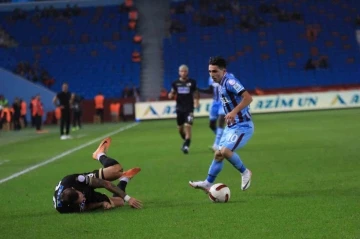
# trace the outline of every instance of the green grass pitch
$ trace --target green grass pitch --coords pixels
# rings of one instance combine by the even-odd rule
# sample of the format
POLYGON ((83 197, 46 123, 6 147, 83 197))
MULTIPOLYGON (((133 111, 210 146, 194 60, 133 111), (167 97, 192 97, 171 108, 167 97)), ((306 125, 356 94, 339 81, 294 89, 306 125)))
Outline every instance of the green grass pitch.
MULTIPOLYGON (((113 142, 108 155, 118 159, 125 169, 138 166, 143 170, 128 184, 127 193, 143 201, 145 207, 138 211, 127 206, 109 211, 70 215, 61 215, 54 210, 52 200, 54 189, 62 177, 68 174, 91 171, 101 167, 100 163, 92 159, 91 155, 99 143, 91 145, 23 175, 0 184, 0 224, 1 238, 87 238, 207 238, 287 238, 354 238, 360 237, 360 109, 254 115, 255 134, 246 146, 238 152, 246 166, 252 170, 253 178, 249 191, 240 191, 240 175, 227 161, 216 182, 226 183, 231 189, 230 203, 222 204, 212 203, 202 191, 192 189, 188 184, 189 180, 204 180, 213 156, 208 148, 215 137, 208 127, 208 118, 195 118, 192 143, 189 156, 180 151, 181 141, 177 132, 175 120, 143 122, 136 126, 112 136, 113 142)), ((51 126, 49 135, 37 135, 31 130, 0 133, 0 179, 4 178, 126 125, 122 124, 89 125, 74 134, 75 140, 60 141, 57 128, 51 126)))

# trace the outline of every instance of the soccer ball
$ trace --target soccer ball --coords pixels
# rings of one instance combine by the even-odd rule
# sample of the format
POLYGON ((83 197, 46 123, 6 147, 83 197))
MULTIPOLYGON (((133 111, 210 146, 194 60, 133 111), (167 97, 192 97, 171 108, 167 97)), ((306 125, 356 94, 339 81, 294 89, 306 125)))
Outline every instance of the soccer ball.
POLYGON ((225 184, 221 183, 219 183, 212 185, 212 186, 209 190, 208 194, 209 198, 212 202, 220 202, 225 203, 229 201, 230 197, 230 189, 225 184))

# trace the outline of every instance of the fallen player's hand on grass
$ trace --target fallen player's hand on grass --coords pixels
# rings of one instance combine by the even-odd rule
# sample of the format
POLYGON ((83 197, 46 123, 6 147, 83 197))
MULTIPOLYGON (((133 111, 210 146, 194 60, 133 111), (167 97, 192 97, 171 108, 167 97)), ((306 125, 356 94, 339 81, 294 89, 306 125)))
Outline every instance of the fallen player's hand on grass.
POLYGON ((107 210, 112 208, 112 205, 108 202, 103 202, 103 206, 102 204, 103 208, 103 209, 107 210))
POLYGON ((138 209, 142 208, 142 202, 134 198, 131 198, 128 202, 129 205, 134 208, 138 209))

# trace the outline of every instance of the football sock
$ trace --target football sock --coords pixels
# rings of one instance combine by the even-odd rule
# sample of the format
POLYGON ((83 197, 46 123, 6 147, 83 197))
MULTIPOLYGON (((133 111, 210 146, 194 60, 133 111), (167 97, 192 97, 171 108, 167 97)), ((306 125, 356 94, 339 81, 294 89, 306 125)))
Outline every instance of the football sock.
MULTIPOLYGON (((117 184, 117 187, 121 189, 122 191, 126 192, 125 189, 126 191, 127 182, 128 184, 128 178, 123 178, 121 180, 120 178, 120 182, 117 184), (127 179, 127 180, 123 180, 123 179, 127 179)), ((113 197, 120 197, 116 194, 113 194, 113 197)))
POLYGON ((223 135, 223 130, 225 129, 218 127, 216 131, 216 136, 215 138, 214 145, 219 145, 221 139, 222 133, 223 135))
POLYGON ((223 167, 223 161, 218 161, 214 159, 213 158, 212 164, 211 164, 209 169, 208 174, 206 181, 210 183, 213 183, 215 180, 218 174, 219 174, 223 167))
POLYGON ((233 154, 228 160, 234 167, 242 173, 245 172, 246 168, 242 161, 241 160, 238 154, 234 152, 233 154))
POLYGON ((100 162, 104 167, 105 168, 118 164, 118 162, 116 160, 106 156, 107 155, 103 154, 99 156, 98 157, 98 158, 100 162))
POLYGON ((216 121, 218 120, 214 119, 216 120, 210 120, 209 125, 210 129, 214 132, 215 135, 216 133, 216 121))
POLYGON ((186 139, 184 143, 184 146, 190 147, 191 139, 186 139))

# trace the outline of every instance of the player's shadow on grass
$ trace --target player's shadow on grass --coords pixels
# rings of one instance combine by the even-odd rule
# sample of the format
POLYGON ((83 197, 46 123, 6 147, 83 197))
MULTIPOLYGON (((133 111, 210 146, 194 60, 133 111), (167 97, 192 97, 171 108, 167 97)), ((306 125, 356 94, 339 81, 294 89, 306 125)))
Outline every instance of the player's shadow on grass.
POLYGON ((283 198, 292 198, 307 197, 328 196, 336 197, 337 196, 360 196, 360 189, 358 188, 342 189, 338 188, 334 188, 332 189, 326 189, 312 190, 294 191, 290 191, 278 192, 270 193, 259 195, 260 196, 265 196, 283 198))
POLYGON ((52 217, 55 215, 60 214, 56 211, 44 211, 40 212, 29 212, 19 213, 8 215, 2 215, 2 219, 9 218, 7 219, 15 218, 13 219, 18 219, 19 217, 24 218, 28 218, 36 220, 37 218, 52 217))
MULTIPOLYGON (((204 203, 215 204, 224 204, 226 203, 214 203, 209 200, 205 194, 205 199, 201 198, 197 201, 150 201, 146 202, 146 206, 144 202, 144 208, 152 209, 157 208, 163 208, 188 207, 195 207, 193 206, 199 207, 203 207, 204 203)), ((247 201, 243 200, 238 199, 234 200, 231 200, 228 202, 226 204, 237 204, 244 203, 247 201)))

